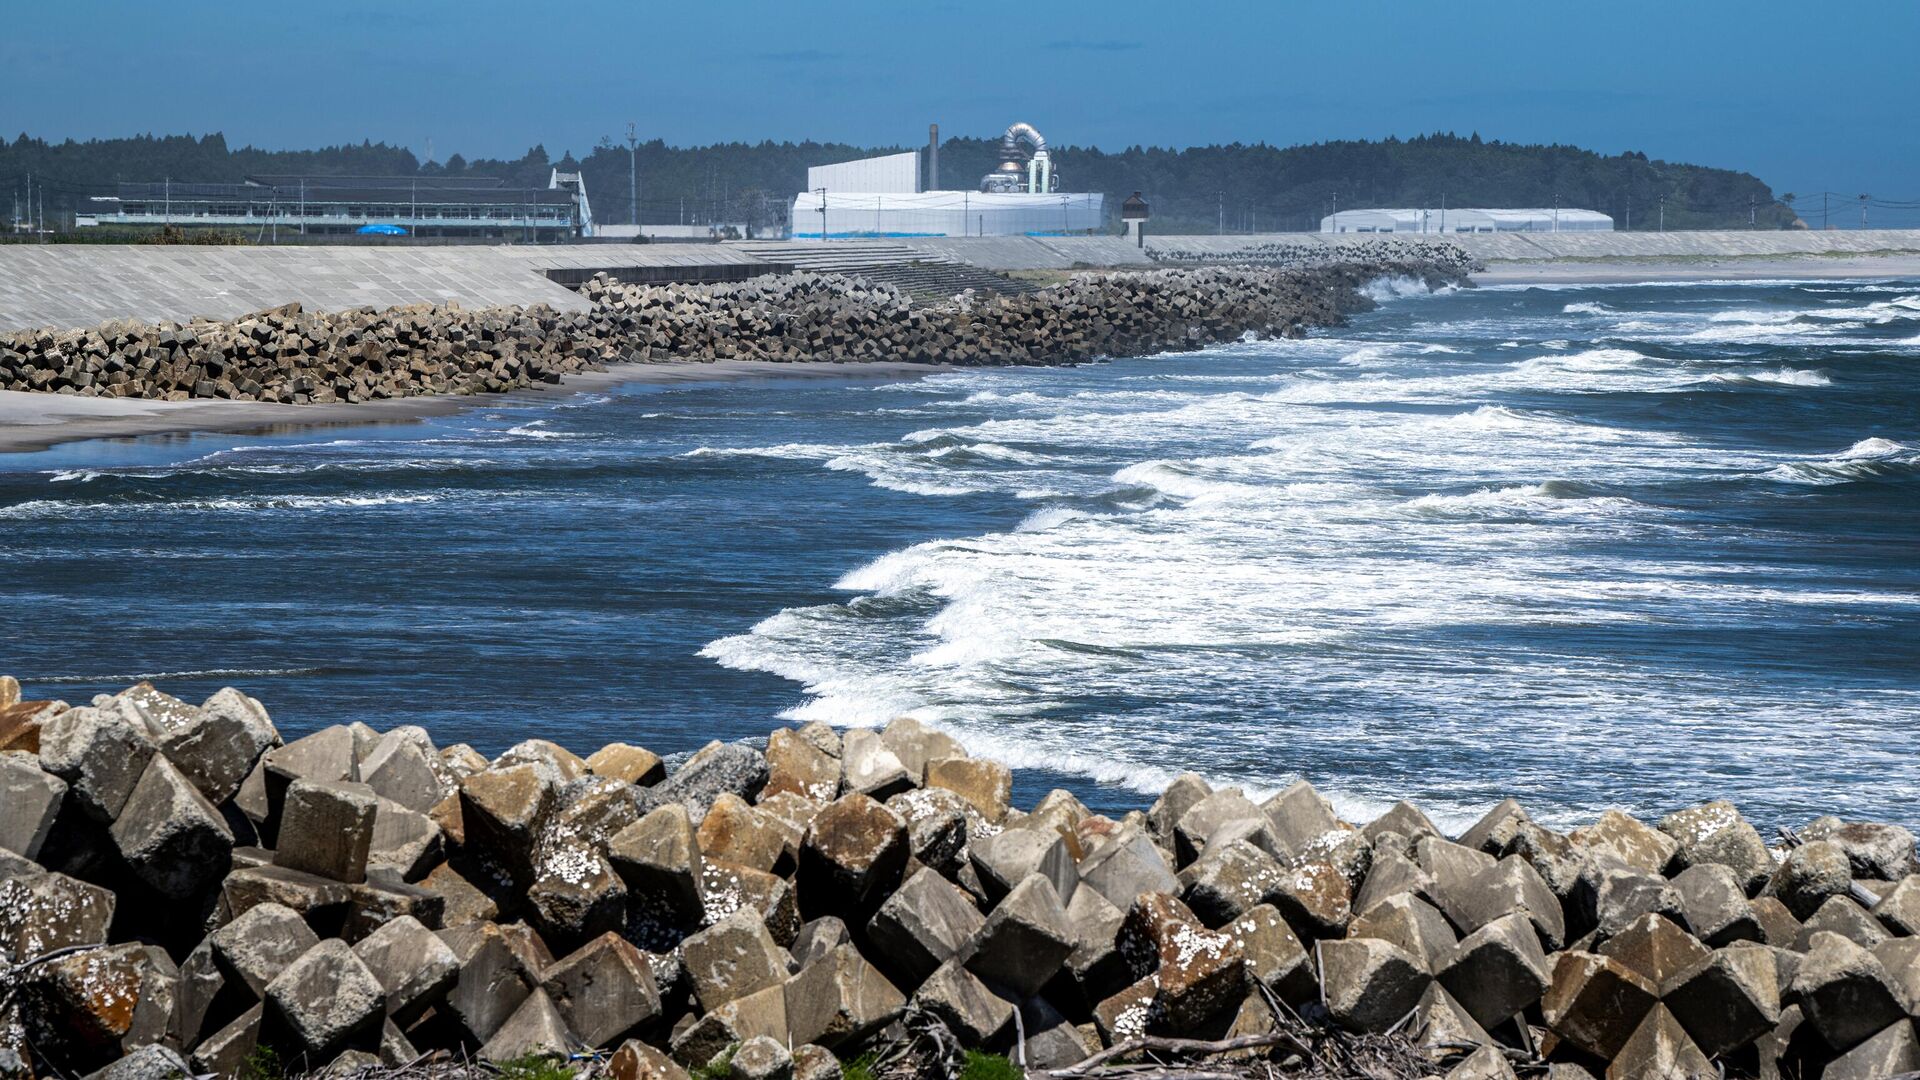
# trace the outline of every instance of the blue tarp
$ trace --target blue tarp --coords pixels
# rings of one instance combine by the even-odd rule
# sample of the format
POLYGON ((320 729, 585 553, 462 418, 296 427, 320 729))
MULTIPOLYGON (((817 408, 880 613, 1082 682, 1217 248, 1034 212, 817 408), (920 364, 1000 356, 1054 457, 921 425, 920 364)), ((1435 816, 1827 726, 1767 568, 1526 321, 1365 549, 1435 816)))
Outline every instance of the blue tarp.
POLYGON ((357 229, 356 233, 364 235, 377 235, 400 236, 407 235, 407 230, 400 226, 389 224, 368 224, 357 229))

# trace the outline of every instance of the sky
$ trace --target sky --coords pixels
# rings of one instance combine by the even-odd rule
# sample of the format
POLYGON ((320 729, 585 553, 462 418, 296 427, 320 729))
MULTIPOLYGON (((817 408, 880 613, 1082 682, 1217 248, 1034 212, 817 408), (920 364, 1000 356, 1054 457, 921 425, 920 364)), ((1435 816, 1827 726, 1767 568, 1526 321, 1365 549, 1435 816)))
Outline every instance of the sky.
POLYGON ((0 41, 0 130, 54 138, 223 131, 232 145, 297 148, 371 138, 411 146, 418 155, 517 156, 533 144, 581 153, 634 122, 641 137, 681 145, 768 138, 920 145, 931 121, 949 135, 991 135, 1025 119, 1056 143, 1117 147, 1263 141, 1275 145, 1449 130, 1520 142, 1552 142, 1751 171, 1780 192, 1844 194, 1920 202, 1920 2, 1774 3, 1758 0, 1381 2, 1253 3, 1108 1, 1099 3, 645 2, 500 3, 493 0, 309 0, 290 4, 196 0, 71 0, 14 6, 0 41))

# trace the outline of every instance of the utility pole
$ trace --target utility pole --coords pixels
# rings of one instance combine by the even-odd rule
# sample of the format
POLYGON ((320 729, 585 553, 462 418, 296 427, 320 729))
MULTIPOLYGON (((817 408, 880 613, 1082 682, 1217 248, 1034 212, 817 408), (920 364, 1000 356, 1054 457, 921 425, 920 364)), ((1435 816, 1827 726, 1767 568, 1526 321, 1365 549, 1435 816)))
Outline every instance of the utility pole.
MULTIPOLYGON (((1861 210, 1861 228, 1865 230, 1868 226, 1868 205, 1869 195, 1865 194, 1861 194, 1859 198, 1861 210)), ((44 204, 44 195, 43 197, 43 206, 44 204)))
POLYGON ((1558 228, 1558 218, 1560 198, 1560 194, 1556 191, 1554 194, 1554 204, 1552 224, 1552 231, 1557 234, 1558 228))
POLYGON ((1224 234, 1224 191, 1217 191, 1217 212, 1218 216, 1217 233, 1224 234))
POLYGON ((1823 231, 1827 231, 1830 227, 1829 216, 1830 196, 1831 192, 1823 192, 1823 231))
POLYGON ((1666 200, 1666 196, 1663 192, 1659 199, 1660 206, 1659 217, 1659 231, 1664 232, 1664 208, 1666 200))
MULTIPOLYGON (((171 225, 170 208, 170 175, 165 180, 163 188, 163 201, 165 224, 171 225)), ((42 204, 44 201, 44 195, 42 195, 42 204)))
POLYGON ((1446 226, 1447 196, 1443 191, 1441 201, 1440 233, 1445 234, 1446 230, 1446 226))
POLYGON ((814 193, 820 196, 819 212, 821 219, 821 241, 824 242, 827 238, 827 224, 828 218, 827 187, 816 188, 814 193))
POLYGON ((638 237, 640 230, 640 218, 637 182, 637 141, 636 126, 632 121, 627 126, 627 138, 630 150, 630 193, 632 218, 638 237))
POLYGON ((1750 216, 1749 225, 1750 229, 1757 227, 1757 196, 1750 195, 1749 199, 1750 207, 1750 216))
POLYGON ((1338 208, 1337 195, 1337 191, 1331 193, 1332 209, 1332 231, 1337 233, 1341 231, 1337 220, 1338 208))

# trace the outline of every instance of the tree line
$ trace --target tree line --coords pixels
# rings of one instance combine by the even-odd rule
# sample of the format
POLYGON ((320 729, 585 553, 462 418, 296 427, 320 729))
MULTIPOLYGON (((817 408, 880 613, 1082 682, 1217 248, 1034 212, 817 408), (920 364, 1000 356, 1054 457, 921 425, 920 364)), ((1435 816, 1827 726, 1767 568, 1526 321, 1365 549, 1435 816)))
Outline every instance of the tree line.
MULTIPOLYGON (((1672 228, 1787 228, 1796 218, 1764 182, 1745 172, 1657 160, 1632 151, 1610 156, 1572 146, 1520 144, 1438 132, 1409 139, 1347 140, 1287 147, 1239 143, 1179 149, 1135 146, 1116 151, 1068 145, 1053 149, 1063 191, 1104 191, 1115 227, 1120 201, 1137 190, 1151 204, 1155 231, 1164 233, 1314 230, 1332 208, 1454 206, 1585 208, 1611 214, 1618 229, 1672 228)), ((450 157, 423 163, 407 148, 369 141, 309 150, 232 149, 220 133, 53 141, 23 135, 0 146, 0 214, 10 196, 17 207, 30 175, 52 222, 87 210, 91 196, 114 194, 120 181, 236 183, 251 174, 497 177, 514 186, 546 186, 552 167, 584 174, 597 222, 630 223, 634 204, 629 172, 637 173, 641 218, 648 223, 745 222, 759 229, 782 224, 808 167, 916 147, 862 147, 841 143, 760 141, 677 148, 655 139, 633 148, 607 137, 581 158, 565 152, 556 161, 541 144, 516 159, 450 157)), ((999 138, 955 137, 941 144, 942 188, 971 188, 999 162, 999 138)))

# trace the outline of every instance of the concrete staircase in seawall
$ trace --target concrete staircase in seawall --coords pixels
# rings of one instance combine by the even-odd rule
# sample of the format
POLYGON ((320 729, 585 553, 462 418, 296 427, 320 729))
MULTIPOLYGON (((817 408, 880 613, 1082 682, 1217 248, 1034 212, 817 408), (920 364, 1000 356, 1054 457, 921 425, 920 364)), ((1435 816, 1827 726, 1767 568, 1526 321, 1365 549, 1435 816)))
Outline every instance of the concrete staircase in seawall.
POLYGON ((893 242, 849 240, 812 243, 784 241, 744 242, 726 245, 768 261, 789 264, 800 270, 818 273, 834 273, 895 286, 919 302, 946 299, 969 289, 985 294, 1013 295, 1034 291, 1034 285, 921 248, 893 242))

